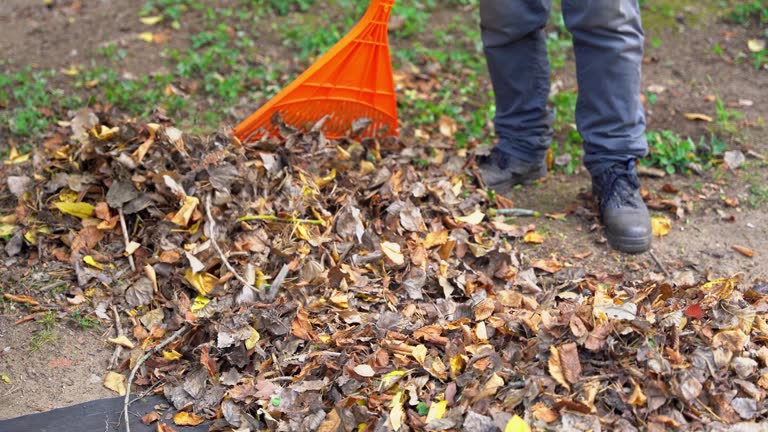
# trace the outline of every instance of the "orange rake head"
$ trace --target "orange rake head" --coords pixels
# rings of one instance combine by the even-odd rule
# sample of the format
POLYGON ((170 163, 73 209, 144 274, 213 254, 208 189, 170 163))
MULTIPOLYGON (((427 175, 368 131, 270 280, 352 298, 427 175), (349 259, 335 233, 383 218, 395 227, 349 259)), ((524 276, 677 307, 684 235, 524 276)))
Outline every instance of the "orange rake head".
POLYGON ((327 137, 334 139, 349 135, 354 125, 367 124, 358 135, 364 137, 397 135, 397 122, 396 101, 388 38, 388 22, 395 0, 372 0, 366 13, 353 29, 295 80, 234 129, 234 134, 243 142, 260 138, 267 133, 271 135, 279 133, 279 125, 274 121, 277 116, 288 125, 307 131, 324 119, 320 127, 327 137))

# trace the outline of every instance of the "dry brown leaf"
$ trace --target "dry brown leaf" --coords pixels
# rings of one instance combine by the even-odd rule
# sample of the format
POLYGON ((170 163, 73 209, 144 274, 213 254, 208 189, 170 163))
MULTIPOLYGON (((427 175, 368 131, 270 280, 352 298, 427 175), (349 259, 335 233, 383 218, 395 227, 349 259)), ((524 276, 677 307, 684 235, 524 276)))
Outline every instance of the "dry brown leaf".
POLYGON ((743 246, 737 245, 732 245, 732 249, 743 255, 747 257, 752 257, 756 254, 753 250, 743 246))
POLYGON ((537 402, 531 409, 535 418, 549 424, 555 421, 560 417, 558 413, 545 405, 541 402, 537 402))
POLYGON ((446 137, 450 138, 454 136, 458 129, 458 125, 455 119, 452 118, 445 115, 442 115, 439 120, 439 129, 441 134, 446 137))
POLYGON ((582 370, 579 358, 577 345, 574 343, 568 343, 561 346, 559 349, 560 364, 563 375, 569 383, 574 384, 578 382, 581 376, 582 370))
POLYGON ((155 411, 152 411, 142 416, 141 420, 143 424, 148 425, 159 420, 161 418, 160 417, 159 413, 155 411))
POLYGON ((6 299, 14 302, 21 303, 29 304, 33 306, 39 306, 40 304, 38 301, 31 297, 26 295, 17 295, 6 293, 2 296, 6 299))
POLYGON ((411 354, 418 363, 423 367, 426 360, 426 356, 428 351, 425 345, 419 344, 413 349, 411 354))
POLYGON ((115 344, 123 347, 129 349, 133 349, 136 345, 128 339, 125 335, 122 335, 117 337, 108 339, 108 341, 115 344))
POLYGON ((643 406, 647 403, 647 398, 643 392, 639 384, 635 384, 634 389, 627 402, 634 406, 643 406))
POLYGON ((565 377, 563 372, 561 360, 560 355, 558 348, 554 346, 550 346, 550 357, 548 363, 548 369, 550 374, 556 382, 560 384, 564 387, 570 392, 570 386, 565 377))
POLYGON ((548 273, 555 273, 562 269, 564 266, 562 263, 555 260, 537 259, 531 262, 531 267, 544 271, 548 273))
POLYGON ((684 116, 687 120, 697 121, 696 120, 708 122, 712 122, 714 119, 710 116, 704 114, 698 113, 685 113, 684 116))
POLYGON ((111 390, 117 393, 122 396, 126 394, 126 377, 121 374, 111 371, 106 374, 103 380, 103 384, 106 388, 111 390))
POLYGON ((355 373, 360 376, 363 377, 369 378, 375 376, 375 372, 371 366, 366 364, 360 364, 362 365, 357 365, 354 369, 355 373))
POLYGON ((440 230, 442 231, 431 232, 427 233, 426 237, 424 241, 423 246, 428 249, 432 248, 436 246, 441 246, 445 244, 448 240, 449 232, 448 230, 440 230))
POLYGON ((480 321, 484 320, 488 318, 492 315, 495 308, 495 300, 487 298, 477 304, 474 310, 475 320, 480 321))

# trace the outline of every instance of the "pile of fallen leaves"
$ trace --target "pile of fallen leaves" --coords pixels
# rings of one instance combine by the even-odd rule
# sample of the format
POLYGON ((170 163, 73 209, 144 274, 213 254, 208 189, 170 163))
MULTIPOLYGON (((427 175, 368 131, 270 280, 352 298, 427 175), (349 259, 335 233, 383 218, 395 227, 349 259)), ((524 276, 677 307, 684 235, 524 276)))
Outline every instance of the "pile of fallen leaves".
MULTIPOLYGON (((5 168, 7 192, 3 207, 16 207, 0 219, 6 267, 37 265, 75 280, 60 300, 60 307, 87 307, 105 321, 115 309, 129 327, 112 341, 125 349, 104 384, 124 394, 128 373, 144 355, 184 326, 190 329, 140 365, 134 384, 162 393, 178 411, 175 424, 197 424, 209 418, 217 429, 304 431, 462 430, 466 431, 581 430, 733 430, 735 422, 747 430, 766 418, 768 359, 765 285, 748 286, 737 279, 695 280, 692 275, 672 281, 652 275, 639 282, 591 272, 575 263, 522 255, 516 245, 542 240, 529 222, 490 215, 489 209, 511 205, 501 197, 493 198, 475 182, 471 156, 450 147, 405 145, 398 141, 353 140, 329 141, 317 132, 242 144, 224 132, 207 137, 190 136, 166 123, 114 122, 106 115, 83 110, 31 155, 12 154, 5 168)), ((145 422, 173 423, 160 411, 144 417, 145 422)), ((19 293, 5 295, 10 300, 34 305, 37 300, 19 293)))

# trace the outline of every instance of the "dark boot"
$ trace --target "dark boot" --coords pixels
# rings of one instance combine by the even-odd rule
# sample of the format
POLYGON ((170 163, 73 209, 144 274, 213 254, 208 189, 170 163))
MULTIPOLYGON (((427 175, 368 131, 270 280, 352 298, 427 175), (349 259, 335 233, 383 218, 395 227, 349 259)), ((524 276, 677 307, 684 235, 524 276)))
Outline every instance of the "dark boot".
POLYGON ((599 205, 600 217, 605 228, 605 233, 610 246, 622 252, 633 254, 645 252, 650 248, 652 233, 650 216, 647 208, 640 194, 640 183, 636 173, 635 160, 630 160, 626 166, 616 165, 608 169, 600 175, 592 177, 593 195, 599 205))
POLYGON ((494 148, 489 155, 478 157, 477 165, 480 171, 481 176, 488 188, 502 194, 507 192, 516 185, 529 183, 545 176, 547 172, 546 162, 543 160, 539 162, 525 162, 514 158, 502 151, 494 148))

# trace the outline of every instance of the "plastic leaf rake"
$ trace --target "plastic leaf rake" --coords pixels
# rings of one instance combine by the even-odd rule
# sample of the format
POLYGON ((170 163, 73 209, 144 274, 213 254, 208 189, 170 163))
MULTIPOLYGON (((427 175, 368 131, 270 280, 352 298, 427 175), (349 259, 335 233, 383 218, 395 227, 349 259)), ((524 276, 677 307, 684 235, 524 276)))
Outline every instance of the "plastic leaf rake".
POLYGON ((396 103, 388 37, 388 22, 395 0, 372 0, 366 13, 353 29, 295 80, 234 129, 235 135, 243 142, 260 138, 267 133, 271 135, 279 133, 278 116, 285 124, 308 131, 324 119, 319 128, 330 138, 337 138, 349 135, 355 125, 361 137, 397 135, 397 120, 396 103))

